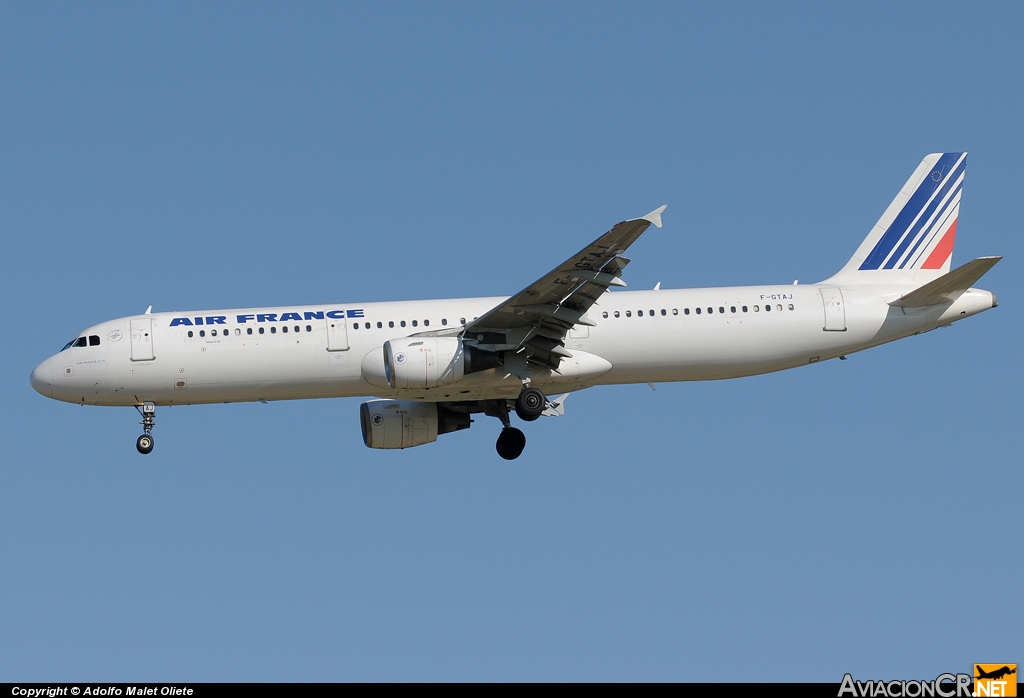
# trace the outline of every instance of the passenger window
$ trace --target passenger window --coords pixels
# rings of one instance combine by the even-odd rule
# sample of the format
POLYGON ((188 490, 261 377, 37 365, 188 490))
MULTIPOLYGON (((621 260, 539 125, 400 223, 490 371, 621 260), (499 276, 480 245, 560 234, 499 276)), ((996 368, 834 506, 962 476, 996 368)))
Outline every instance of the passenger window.
POLYGON ((388 325, 390 329, 391 328, 394 328, 394 321, 389 321, 388 325))
POLYGON ((714 311, 712 306, 707 308, 707 313, 709 314, 713 314, 714 311))
POLYGON ((399 322, 401 327, 405 327, 406 325, 406 321, 403 320, 399 322))
POLYGON ((661 309, 661 315, 666 317, 667 313, 666 309, 661 309))
POLYGON ((191 338, 195 335, 194 334, 192 330, 189 330, 187 334, 188 337, 191 338))
POLYGON ((100 337, 96 335, 91 335, 93 336, 89 336, 89 346, 96 346, 100 345, 100 337))
POLYGON ((441 322, 443 326, 446 326, 447 324, 447 319, 443 317, 441 322))
POLYGON ((417 320, 413 320, 412 322, 412 326, 415 327, 419 326, 418 325, 418 321, 417 320))
MULTIPOLYGON (((282 326, 282 333, 288 333, 288 326, 282 326)), ((358 323, 355 324, 355 329, 358 329, 358 323)))
POLYGON ((790 311, 793 311, 795 309, 793 304, 789 304, 788 308, 789 308, 790 311))
POLYGON ((627 318, 631 317, 631 312, 632 311, 628 310, 624 312, 627 318))
POLYGON ((771 306, 770 304, 766 304, 764 309, 765 309, 766 312, 770 312, 771 310, 771 306))
POLYGON ((730 313, 734 314, 738 311, 737 310, 735 306, 730 306, 730 313))
MULTIPOLYGON (((649 310, 649 315, 652 317, 656 316, 655 315, 655 311, 652 309, 653 310, 649 310)), ((663 313, 664 315, 664 310, 663 313)))
POLYGON ((376 324, 378 329, 381 329, 383 326, 382 322, 378 321, 376 324))
POLYGON ((719 313, 724 314, 725 312, 725 311, 724 307, 719 307, 719 313))
POLYGON ((240 336, 241 332, 239 328, 236 328, 234 332, 236 336, 240 336))
POLYGON ((308 333, 312 331, 312 329, 310 325, 307 325, 306 328, 306 332, 308 333))
POLYGON ((700 307, 695 308, 696 315, 697 314, 701 314, 701 312, 702 312, 700 307))
POLYGON ((429 320, 427 319, 425 319, 423 324, 425 325, 423 326, 429 326, 429 320))
POLYGON ((259 334, 264 334, 265 332, 265 328, 263 327, 259 327, 258 332, 259 330, 259 334))
POLYGON ((273 326, 269 329, 271 330, 271 334, 276 334, 277 330, 276 326, 273 326))
POLYGON ((742 312, 744 312, 744 313, 748 312, 748 306, 744 305, 743 307, 742 305, 742 312))
POLYGON ((607 311, 603 311, 602 316, 603 318, 607 318, 609 317, 609 313, 607 311))
POLYGON ((462 318, 460 318, 460 323, 461 325, 465 325, 466 323, 466 321, 464 317, 462 318))
MULTIPOLYGON (((673 308, 672 313, 674 315, 678 315, 678 309, 673 308)), ((687 313, 688 315, 688 311, 687 309, 687 313)))
POLYGON ((759 305, 754 305, 753 308, 754 312, 759 312, 759 305))
POLYGON ((253 333, 253 331, 251 327, 250 327, 246 329, 247 335, 252 335, 253 333))
POLYGON ((644 311, 642 310, 638 310, 638 317, 643 317, 644 313, 644 311))
POLYGON ((685 308, 684 310, 684 314, 687 315, 691 314, 690 313, 690 309, 689 308, 685 308))
POLYGON ((619 318, 620 316, 620 312, 618 311, 614 311, 614 316, 615 318, 619 318))
POLYGON ((783 310, 783 306, 781 304, 777 304, 776 309, 776 310, 781 312, 783 310))
POLYGON ((199 333, 200 337, 205 337, 205 330, 200 330, 199 333))

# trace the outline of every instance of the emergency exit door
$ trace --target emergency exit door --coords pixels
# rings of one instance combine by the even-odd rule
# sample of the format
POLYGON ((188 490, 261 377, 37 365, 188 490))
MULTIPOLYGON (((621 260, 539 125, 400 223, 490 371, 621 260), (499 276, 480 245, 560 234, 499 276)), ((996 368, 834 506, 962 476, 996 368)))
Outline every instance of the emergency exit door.
POLYGON ((840 288, 822 288, 821 292, 824 308, 824 331, 846 331, 846 325, 845 306, 840 288))
POLYGON ((328 343, 327 346, 327 351, 344 351, 349 349, 346 320, 342 318, 326 318, 328 343))
POLYGON ((153 347, 152 334, 152 318, 143 318, 130 320, 131 361, 149 361, 155 358, 153 347))

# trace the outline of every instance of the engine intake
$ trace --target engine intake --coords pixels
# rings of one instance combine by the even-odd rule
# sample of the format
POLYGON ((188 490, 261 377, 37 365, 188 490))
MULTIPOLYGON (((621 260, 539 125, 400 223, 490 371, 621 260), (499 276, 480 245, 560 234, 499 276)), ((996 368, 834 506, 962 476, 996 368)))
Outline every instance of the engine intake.
POLYGON ((493 368, 498 365, 498 355, 465 345, 458 337, 407 337, 388 341, 383 345, 385 378, 392 389, 420 389, 437 387, 461 381, 464 375, 493 368))
POLYGON ((389 400, 372 400, 362 404, 360 408, 360 418, 363 440, 367 447, 381 449, 402 449, 434 442, 438 435, 469 428, 471 421, 470 414, 453 411, 435 403, 389 400))

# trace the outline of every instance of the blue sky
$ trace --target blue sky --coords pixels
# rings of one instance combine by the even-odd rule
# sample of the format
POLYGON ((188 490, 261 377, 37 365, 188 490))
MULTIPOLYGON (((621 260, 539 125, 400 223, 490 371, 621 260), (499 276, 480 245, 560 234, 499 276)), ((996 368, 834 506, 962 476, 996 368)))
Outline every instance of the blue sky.
POLYGON ((1021 4, 480 3, 304 4, 5 4, 0 7, 0 283, 7 321, 0 381, 0 680, 793 680, 839 681, 848 670, 859 678, 929 678, 979 662, 1022 662, 1021 537, 1022 296, 1020 283, 1024 94, 1021 4), (737 381, 591 389, 569 398, 566 417, 531 424, 525 456, 509 464, 494 455, 495 419, 408 452, 370 452, 359 439, 358 400, 183 407, 158 411, 155 452, 144 459, 134 449, 138 418, 133 410, 78 407, 46 400, 29 387, 30 370, 87 325, 141 311, 507 294, 517 291, 617 222, 669 203, 663 230, 651 230, 631 249, 630 288, 679 287, 821 280, 842 266, 925 153, 971 151, 953 264, 991 253, 1007 257, 980 284, 998 293, 1000 308, 954 326, 815 367, 737 381))

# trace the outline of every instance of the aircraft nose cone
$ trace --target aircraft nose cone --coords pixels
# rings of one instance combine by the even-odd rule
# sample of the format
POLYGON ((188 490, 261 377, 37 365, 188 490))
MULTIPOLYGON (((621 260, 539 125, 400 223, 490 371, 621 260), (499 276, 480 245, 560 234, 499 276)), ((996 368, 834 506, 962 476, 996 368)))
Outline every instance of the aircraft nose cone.
POLYGON ((32 371, 30 378, 30 382, 34 390, 47 397, 52 397, 52 390, 51 367, 48 361, 44 361, 32 371))

